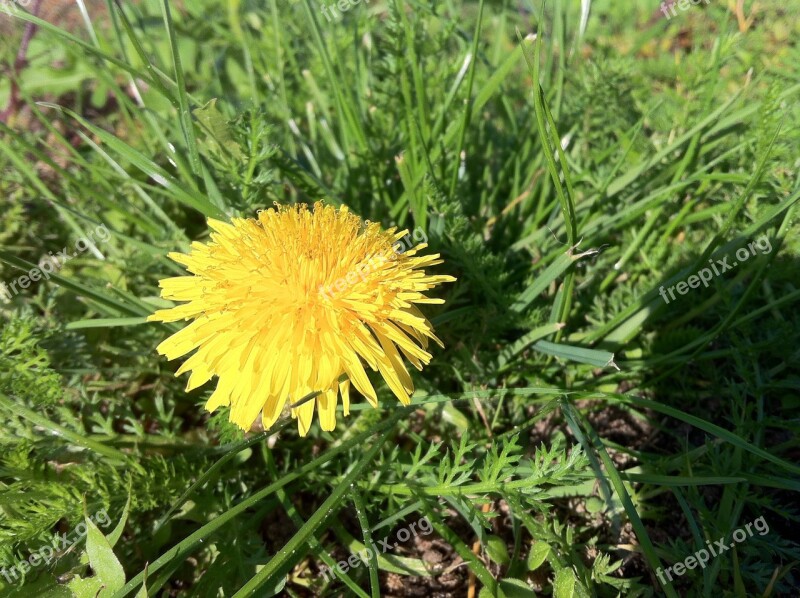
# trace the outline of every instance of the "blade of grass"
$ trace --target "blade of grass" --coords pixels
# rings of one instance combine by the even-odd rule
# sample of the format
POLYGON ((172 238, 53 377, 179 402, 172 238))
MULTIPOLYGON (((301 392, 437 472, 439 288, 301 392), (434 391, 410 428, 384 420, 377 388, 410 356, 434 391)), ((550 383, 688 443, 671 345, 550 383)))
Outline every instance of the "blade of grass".
POLYGON ((583 257, 597 253, 597 250, 589 250, 579 253, 575 253, 576 246, 572 246, 569 250, 561 254, 541 273, 535 276, 533 283, 521 293, 512 305, 510 309, 520 314, 526 310, 543 291, 560 276, 565 273, 574 262, 583 257))
MULTIPOLYGON (((362 495, 357 488, 353 487, 351 494, 359 523, 362 531, 362 535, 365 546, 374 547, 375 545, 372 538, 372 534, 366 512, 366 505, 362 495)), ((374 549, 369 552, 368 564, 370 580, 370 589, 372 598, 380 598, 380 589, 378 575, 378 568, 377 555, 374 549)))
POLYGON ((48 418, 23 406, 17 401, 11 399, 0 392, 0 407, 5 409, 25 419, 47 431, 51 434, 63 438, 68 442, 94 452, 108 458, 114 463, 122 464, 141 470, 141 466, 124 453, 114 448, 105 445, 59 425, 53 422, 48 418))
POLYGON ((178 93, 178 102, 179 118, 186 145, 189 151, 190 161, 194 174, 199 175, 201 171, 201 167, 195 134, 191 108, 189 104, 186 88, 186 83, 170 8, 168 0, 163 0, 161 7, 165 26, 170 46, 178 93))
MULTIPOLYGON (((621 501, 635 532, 643 554, 653 572, 661 569, 661 561, 656 553, 655 548, 632 500, 626 486, 598 435, 586 418, 566 400, 562 398, 561 405, 570 422, 570 427, 574 430, 580 428, 586 431, 592 446, 603 463, 606 473, 617 495, 621 501)), ((672 586, 671 582, 667 581, 662 587, 669 598, 678 598, 678 595, 672 586)))
POLYGON ((452 168, 452 176, 449 191, 449 197, 455 197, 455 192, 458 180, 458 175, 460 168, 460 164, 467 132, 471 119, 474 102, 472 96, 474 84, 477 60, 474 59, 477 55, 483 21, 484 6, 485 4, 484 0, 480 0, 479 3, 477 20, 473 36, 472 50, 471 54, 473 58, 469 66, 469 71, 467 75, 467 82, 466 97, 461 125, 458 131, 458 140, 454 157, 455 163, 452 168))
MULTIPOLYGON (((369 598, 369 595, 364 592, 347 574, 343 572, 337 567, 337 563, 323 547, 313 534, 309 536, 307 541, 312 551, 321 559, 334 575, 340 579, 350 590, 353 594, 359 596, 359 598, 369 598)), ((307 524, 300 516, 291 500, 289 495, 285 490, 281 488, 276 493, 278 500, 286 513, 292 521, 296 527, 301 529, 307 524)), ((279 473, 274 463, 270 450, 262 450, 263 455, 270 474, 275 479, 279 478, 279 473)))
MULTIPOLYGON (((322 455, 286 475, 282 478, 243 500, 197 530, 148 564, 147 574, 155 573, 175 560, 182 560, 225 524, 273 494, 279 489, 303 477, 339 455, 359 445, 377 433, 381 433, 409 415, 411 409, 405 407, 377 426, 353 437, 340 445, 329 450, 322 455)), ((123 588, 114 594, 112 598, 125 598, 141 586, 145 576, 144 570, 129 580, 123 588)))
POLYGON ((611 393, 577 393, 574 398, 591 399, 600 399, 600 400, 626 403, 640 408, 653 410, 687 423, 744 450, 795 474, 800 474, 800 467, 784 460, 748 442, 739 436, 717 425, 659 402, 644 399, 630 395, 626 395, 611 393))
POLYGON ((90 123, 81 116, 66 108, 53 104, 41 103, 39 104, 63 111, 89 130, 108 146, 168 191, 175 200, 199 212, 208 217, 225 218, 224 214, 200 192, 195 187, 191 188, 192 193, 184 189, 185 184, 176 180, 166 171, 144 155, 114 135, 90 123))
MULTIPOLYGON (((150 315, 152 310, 145 312, 130 304, 121 302, 115 299, 108 294, 74 281, 55 273, 48 274, 54 282, 78 295, 91 299, 106 307, 111 308, 107 315, 116 317, 118 315, 114 311, 121 312, 129 316, 138 317, 150 315)), ((0 260, 23 271, 38 270, 38 266, 4 251, 0 250, 0 260)))
POLYGON ((277 584, 280 578, 288 572, 304 554, 305 547, 316 531, 320 527, 343 506, 341 499, 379 452, 388 438, 389 432, 387 429, 374 444, 349 471, 323 503, 293 537, 268 561, 264 567, 233 595, 233 598, 244 598, 256 594, 262 587, 277 584))

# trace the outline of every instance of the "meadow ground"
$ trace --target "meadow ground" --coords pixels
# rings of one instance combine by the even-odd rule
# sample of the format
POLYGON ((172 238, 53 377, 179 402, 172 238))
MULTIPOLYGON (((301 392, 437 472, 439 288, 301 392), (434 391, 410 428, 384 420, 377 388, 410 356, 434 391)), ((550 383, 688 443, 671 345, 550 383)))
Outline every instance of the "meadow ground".
MULTIPOLYGON (((93 1, 4 0, 0 5, 0 170, 0 596, 638 596, 797 596, 800 591, 800 441, 800 306, 798 225, 800 121, 800 4, 743 0, 579 1, 290 0, 93 1), (430 343, 431 363, 410 373, 415 390, 407 407, 394 398, 391 375, 369 371, 380 404, 376 410, 354 387, 348 416, 339 405, 333 431, 315 416, 305 436, 287 412, 265 431, 259 419, 247 433, 229 422, 230 409, 204 410, 217 379, 187 391, 180 359, 166 360, 155 348, 189 322, 150 322, 147 316, 177 303, 160 295, 159 281, 187 273, 166 254, 209 242, 209 219, 253 218, 273 206, 321 201, 388 228, 396 225, 444 260, 426 271, 457 278, 429 292, 445 303, 421 306, 445 347, 430 343)), ((231 318, 213 337, 230 351, 263 321, 282 323, 279 302, 256 300, 263 288, 252 285, 256 318, 231 318)), ((316 250, 339 256, 359 247, 320 235, 286 261, 290 279, 316 250)), ((382 261, 359 280, 342 272, 325 286, 325 306, 386 267, 382 261)), ((270 365, 301 355, 306 338, 264 355, 270 365)), ((243 283, 233 265, 215 292, 243 283)), ((297 368, 324 372, 326 363, 306 359, 297 368)), ((323 394, 307 403, 324 410, 323 394)))

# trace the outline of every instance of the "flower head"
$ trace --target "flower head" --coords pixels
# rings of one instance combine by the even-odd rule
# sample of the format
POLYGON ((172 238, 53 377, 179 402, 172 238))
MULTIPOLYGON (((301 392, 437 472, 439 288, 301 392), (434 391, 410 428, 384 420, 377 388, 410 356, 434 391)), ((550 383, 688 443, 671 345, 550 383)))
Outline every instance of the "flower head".
POLYGON ((416 253, 427 246, 424 242, 401 252, 408 231, 382 230, 377 223, 363 222, 344 207, 338 209, 318 203, 310 211, 304 204, 261 211, 257 219, 233 219, 230 224, 210 219, 211 242, 192 244, 190 254, 169 253, 169 257, 187 268, 191 275, 160 280, 163 298, 187 303, 155 312, 148 320, 163 321, 194 320, 190 324, 160 344, 157 351, 172 360, 197 349, 182 365, 176 375, 191 371, 186 390, 197 388, 216 376, 218 385, 205 406, 208 411, 230 405, 230 421, 247 431, 261 412, 264 429, 273 426, 288 400, 290 405, 317 391, 317 396, 289 409, 297 420, 301 436, 308 433, 316 404, 322 430, 335 429, 337 399, 341 397, 345 415, 349 414, 350 382, 375 407, 378 399, 363 364, 380 373, 399 400, 407 405, 414 387, 403 358, 419 369, 432 358, 426 350, 429 338, 442 345, 416 304, 444 302, 422 294, 439 284, 456 280, 450 276, 425 274, 423 268, 441 263, 438 254, 420 256, 416 253))

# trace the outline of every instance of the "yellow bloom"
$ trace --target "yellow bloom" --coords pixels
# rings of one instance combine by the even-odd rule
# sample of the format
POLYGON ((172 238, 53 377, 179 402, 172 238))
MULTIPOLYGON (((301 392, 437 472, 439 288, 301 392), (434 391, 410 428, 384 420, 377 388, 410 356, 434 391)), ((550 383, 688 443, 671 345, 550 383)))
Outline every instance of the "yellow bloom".
POLYGON ((298 420, 300 435, 307 435, 317 405, 322 430, 335 429, 337 398, 341 396, 345 415, 349 414, 350 382, 376 407, 378 398, 361 362, 380 373, 399 400, 407 405, 414 387, 402 357, 419 369, 432 358, 426 350, 429 338, 442 345, 416 304, 444 302, 422 294, 440 283, 455 281, 452 276, 426 275, 422 268, 442 263, 438 255, 416 256, 424 242, 400 254, 397 243, 408 231, 382 230, 377 223, 363 222, 344 207, 337 209, 317 203, 311 212, 306 206, 285 206, 260 212, 258 219, 233 219, 231 224, 210 219, 211 242, 194 242, 188 255, 172 253, 168 257, 185 266, 192 275, 160 280, 163 298, 187 303, 153 313, 149 321, 195 320, 159 345, 157 350, 171 360, 195 350, 175 375, 190 371, 187 392, 218 376, 217 386, 206 405, 207 411, 230 405, 230 421, 247 431, 260 412, 265 430, 276 422, 288 400, 290 404, 317 390, 320 394, 290 411, 298 420))

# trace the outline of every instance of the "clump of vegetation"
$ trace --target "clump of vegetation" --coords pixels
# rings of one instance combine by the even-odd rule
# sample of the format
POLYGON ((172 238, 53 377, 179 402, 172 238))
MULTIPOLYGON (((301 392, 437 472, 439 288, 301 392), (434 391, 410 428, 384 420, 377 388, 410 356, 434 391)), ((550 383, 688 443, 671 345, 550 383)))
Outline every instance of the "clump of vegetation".
POLYGON ((609 0, 578 3, 363 2, 330 21, 313 2, 138 1, 76 4, 54 15, 36 1, 0 6, 9 42, 0 49, 5 76, 0 84, 0 194, 11 208, 0 212, 0 277, 10 283, 96 226, 105 225, 111 236, 21 291, 0 300, 0 413, 0 592, 10 596, 379 596, 445 595, 514 596, 704 596, 713 590, 738 595, 790 596, 798 583, 798 321, 798 76, 797 9, 702 3, 667 19, 641 2, 622 15, 609 0), (166 255, 209 240, 208 219, 254 218, 266 208, 321 200, 388 228, 425 231, 430 251, 444 258, 432 271, 458 279, 436 290, 447 302, 424 308, 445 347, 431 346, 432 362, 420 372, 410 367, 415 392, 405 407, 380 376, 371 376, 379 407, 352 390, 349 416, 328 432, 314 422, 302 437, 286 414, 271 429, 243 432, 228 422, 229 411, 205 412, 213 383, 188 391, 155 347, 188 322, 147 322, 149 315, 175 304, 160 297, 158 281, 186 273, 166 255), (763 236, 771 247, 665 303, 660 292, 763 236), (698 568, 673 568, 719 539, 735 546, 698 568), (44 561, 33 558, 55 538, 81 530, 80 539, 44 561), (733 542, 733 533, 761 517, 770 531, 733 542), (431 533, 403 534, 424 518, 431 533))

